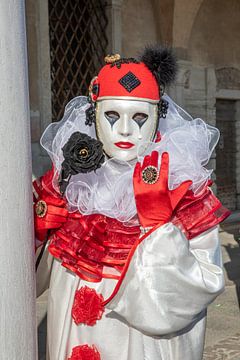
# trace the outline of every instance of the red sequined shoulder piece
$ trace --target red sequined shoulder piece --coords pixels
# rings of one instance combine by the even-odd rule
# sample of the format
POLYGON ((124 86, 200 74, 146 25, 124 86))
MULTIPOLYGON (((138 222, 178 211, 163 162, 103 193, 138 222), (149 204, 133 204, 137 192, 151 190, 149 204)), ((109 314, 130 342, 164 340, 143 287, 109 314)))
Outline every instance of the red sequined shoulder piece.
POLYGON ((93 282, 97 282, 101 281, 103 277, 108 278, 113 278, 118 279, 122 269, 125 264, 127 258, 130 250, 135 242, 139 238, 140 232, 139 226, 129 227, 116 220, 99 214, 95 215, 83 216, 78 213, 69 214, 68 220, 51 238, 49 249, 51 254, 62 261, 62 265, 69 269, 85 280, 93 282))
POLYGON ((209 187, 206 187, 199 196, 195 196, 192 191, 188 191, 188 192, 177 208, 172 221, 177 227, 181 229, 188 239, 192 239, 194 237, 215 226, 221 222, 230 215, 230 211, 223 206, 213 193, 209 187))

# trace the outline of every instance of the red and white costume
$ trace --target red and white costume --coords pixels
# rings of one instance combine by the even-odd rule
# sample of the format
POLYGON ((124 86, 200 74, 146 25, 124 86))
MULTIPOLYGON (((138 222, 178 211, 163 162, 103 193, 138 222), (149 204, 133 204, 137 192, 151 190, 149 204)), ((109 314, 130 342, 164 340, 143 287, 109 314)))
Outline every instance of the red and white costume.
MULTIPOLYGON (((36 213, 36 237, 42 242, 48 233, 48 242, 38 269, 38 283, 40 291, 46 287, 50 275, 48 306, 48 360, 148 360, 202 360, 207 307, 223 289, 224 282, 217 226, 229 213, 215 197, 209 187, 209 173, 202 165, 206 163, 214 146, 214 130, 199 120, 185 120, 179 109, 167 98, 170 103, 169 113, 159 126, 162 138, 160 142, 155 142, 156 137, 148 139, 148 146, 137 153, 138 160, 143 160, 143 167, 133 159, 117 162, 115 158, 106 159, 102 167, 94 173, 73 175, 69 181, 64 198, 60 195, 57 179, 61 170, 62 158, 61 150, 67 140, 74 131, 81 131, 96 138, 95 129, 84 124, 85 110, 88 106, 83 97, 76 98, 67 106, 63 120, 59 123, 50 125, 43 136, 42 143, 52 158, 54 167, 34 184, 36 208, 40 199, 47 205, 45 214, 36 213), (161 168, 158 181, 152 185, 143 183, 142 171, 149 165, 158 166, 161 161, 161 168), (193 155, 189 156, 188 149, 198 148, 193 155)), ((117 68, 107 64, 100 73, 97 82, 100 87, 94 101, 103 101, 112 97, 126 101, 137 100, 151 102, 155 106, 158 99, 157 83, 143 63, 126 63, 117 68), (118 80, 130 71, 140 82, 128 97, 118 80), (116 77, 117 85, 113 92, 110 87, 116 77)), ((111 147, 103 149, 108 156, 111 147)), ((109 131, 116 125, 110 124, 109 131)), ((143 131, 145 124, 138 129, 143 131)), ((118 114, 121 121, 121 110, 118 114)))

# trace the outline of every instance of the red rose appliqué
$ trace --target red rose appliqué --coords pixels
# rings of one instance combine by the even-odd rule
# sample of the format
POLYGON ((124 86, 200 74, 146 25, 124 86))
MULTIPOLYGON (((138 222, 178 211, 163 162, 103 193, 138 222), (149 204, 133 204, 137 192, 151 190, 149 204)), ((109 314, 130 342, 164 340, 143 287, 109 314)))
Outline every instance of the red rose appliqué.
POLYGON ((78 325, 81 323, 91 326, 95 325, 97 320, 100 320, 104 311, 103 303, 104 299, 102 295, 97 293, 94 289, 85 286, 77 290, 75 294, 74 301, 72 309, 72 317, 75 323, 78 325))
POLYGON ((70 358, 67 359, 69 360, 101 360, 100 354, 99 353, 95 346, 89 347, 91 346, 85 345, 81 345, 77 346, 72 349, 72 353, 70 358))

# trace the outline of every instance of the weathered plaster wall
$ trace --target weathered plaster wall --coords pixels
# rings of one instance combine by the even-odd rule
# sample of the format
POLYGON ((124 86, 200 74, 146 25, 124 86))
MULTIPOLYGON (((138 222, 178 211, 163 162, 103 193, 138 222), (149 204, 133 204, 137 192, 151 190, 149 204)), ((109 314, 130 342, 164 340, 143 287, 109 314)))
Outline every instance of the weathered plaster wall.
POLYGON ((172 44, 172 39, 173 31, 172 33, 173 26, 174 4, 174 0, 152 0, 153 6, 154 16, 156 24, 158 39, 161 43, 168 44, 172 44))
POLYGON ((188 41, 195 18, 198 12, 200 6, 203 0, 175 0, 174 4, 174 8, 173 29, 172 28, 173 36, 173 46, 176 48, 188 49, 188 41))
POLYGON ((123 0, 122 11, 122 55, 128 57, 132 56, 136 56, 139 51, 147 44, 156 42, 158 39, 158 30, 156 24, 156 20, 153 9, 152 0, 123 0))
POLYGON ((189 56, 193 62, 200 65, 213 64, 217 67, 222 66, 233 66, 240 67, 240 4, 239 0, 212 0, 210 1, 204 0, 195 19, 192 27, 190 30, 190 34, 188 46, 189 50, 189 56))

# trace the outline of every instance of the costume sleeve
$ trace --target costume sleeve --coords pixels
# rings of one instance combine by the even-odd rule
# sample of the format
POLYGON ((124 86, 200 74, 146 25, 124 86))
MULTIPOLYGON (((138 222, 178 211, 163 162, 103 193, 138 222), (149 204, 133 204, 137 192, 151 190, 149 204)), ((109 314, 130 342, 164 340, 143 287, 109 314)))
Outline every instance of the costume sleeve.
POLYGON ((48 288, 49 284, 51 270, 53 259, 52 255, 48 252, 49 240, 50 236, 67 221, 68 213, 66 206, 66 201, 53 189, 52 182, 54 171, 53 167, 51 170, 47 172, 40 178, 33 181, 33 192, 34 214, 35 236, 37 279, 37 296, 39 296, 48 288))
POLYGON ((34 214, 34 222, 36 242, 36 248, 40 247, 44 242, 46 242, 50 235, 58 229, 65 223, 67 222, 68 213, 66 200, 62 198, 60 194, 55 191, 52 184, 54 172, 54 167, 48 171, 39 179, 35 179, 33 182, 33 192, 34 214))
POLYGON ((178 228, 171 223, 167 223, 153 232, 142 241, 135 250, 124 277, 116 294, 107 306, 123 318, 132 326, 143 332, 153 336, 170 334, 185 328, 193 322, 198 316, 215 298, 224 289, 224 280, 217 227, 211 229, 189 241, 178 228))

